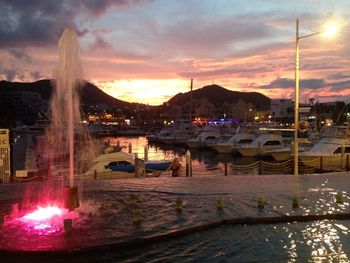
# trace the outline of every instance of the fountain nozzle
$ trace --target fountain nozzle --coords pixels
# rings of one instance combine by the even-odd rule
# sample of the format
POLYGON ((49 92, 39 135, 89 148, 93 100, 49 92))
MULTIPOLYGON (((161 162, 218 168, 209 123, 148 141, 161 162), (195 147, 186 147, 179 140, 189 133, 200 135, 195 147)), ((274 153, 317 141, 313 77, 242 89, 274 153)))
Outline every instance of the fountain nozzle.
POLYGON ((78 187, 76 186, 72 186, 74 187, 66 187, 65 190, 64 203, 64 207, 70 210, 70 211, 75 209, 76 208, 80 207, 78 193, 78 187))

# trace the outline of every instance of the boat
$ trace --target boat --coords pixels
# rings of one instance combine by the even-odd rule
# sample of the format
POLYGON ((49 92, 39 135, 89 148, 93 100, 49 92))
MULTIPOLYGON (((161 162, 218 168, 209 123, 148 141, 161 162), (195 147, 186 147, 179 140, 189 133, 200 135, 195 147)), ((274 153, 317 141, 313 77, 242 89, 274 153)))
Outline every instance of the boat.
MULTIPOLYGON (((85 176, 111 173, 111 171, 114 175, 118 175, 122 178, 127 177, 131 177, 130 174, 135 172, 135 154, 127 153, 123 151, 119 151, 117 152, 105 153, 101 154, 93 160, 91 168, 84 174, 85 176)), ((172 160, 156 161, 144 161, 140 159, 138 160, 145 165, 145 173, 156 173, 158 176, 160 171, 161 172, 169 169, 172 163, 172 160)))
POLYGON ((199 134, 196 138, 192 139, 186 141, 186 145, 190 148, 206 148, 210 146, 208 145, 212 145, 216 143, 217 143, 220 137, 220 131, 215 127, 211 126, 207 126, 202 133, 199 134))
MULTIPOLYGON (((291 144, 283 148, 279 148, 270 150, 269 149, 266 153, 274 158, 274 160, 279 161, 284 161, 288 160, 292 157, 294 149, 293 148, 293 144, 291 144)), ((302 152, 309 150, 314 145, 314 141, 310 140, 309 140, 306 138, 299 138, 298 143, 299 141, 298 150, 299 154, 302 152)))
POLYGON ((121 126, 121 125, 119 126, 115 126, 113 130, 113 134, 119 136, 142 136, 147 134, 146 130, 145 132, 141 127, 126 125, 121 126))
POLYGON ((331 170, 342 170, 344 167, 347 159, 350 154, 350 131, 349 127, 341 126, 333 126, 326 129, 327 130, 322 132, 321 138, 310 150, 299 153, 299 158, 304 165, 308 167, 312 167, 317 168, 331 170))
POLYGON ((165 127, 157 134, 153 136, 148 136, 148 138, 147 138, 149 142, 160 142, 166 144, 185 144, 186 141, 194 137, 194 133, 196 132, 197 128, 187 120, 178 120, 173 124, 165 127))
MULTIPOLYGON (((134 173, 135 171, 135 164, 127 161, 119 161, 114 162, 111 162, 107 165, 104 167, 113 171, 117 171, 130 173, 134 173)), ((169 169, 172 163, 172 161, 145 161, 144 163, 146 172, 163 171, 165 171, 169 169)))
POLYGON ((215 170, 220 168, 219 164, 217 163, 213 163, 211 164, 207 164, 206 166, 206 170, 215 170))
POLYGON ((93 135, 98 136, 109 136, 113 134, 113 127, 112 125, 98 124, 88 124, 87 129, 88 127, 89 132, 93 135))
POLYGON ((232 135, 230 139, 228 141, 224 142, 220 142, 216 144, 212 145, 212 148, 216 150, 219 153, 232 153, 236 151, 238 147, 251 143, 255 137, 256 137, 254 133, 243 132, 239 132, 234 135, 232 135))
POLYGON ((292 154, 292 150, 291 146, 287 146, 283 148, 281 148, 270 150, 266 153, 272 156, 274 160, 279 161, 285 161, 290 159, 292 154))
POLYGON ((244 145, 237 147, 237 149, 242 156, 245 157, 255 157, 259 156, 261 157, 267 155, 270 150, 276 149, 280 149, 285 148, 285 145, 283 141, 283 137, 279 134, 271 133, 263 133, 257 136, 250 144, 244 145))
POLYGON ((192 138, 193 136, 190 131, 185 131, 174 129, 159 135, 158 136, 159 141, 165 144, 171 144, 173 145, 178 144, 183 144, 188 140, 192 138))

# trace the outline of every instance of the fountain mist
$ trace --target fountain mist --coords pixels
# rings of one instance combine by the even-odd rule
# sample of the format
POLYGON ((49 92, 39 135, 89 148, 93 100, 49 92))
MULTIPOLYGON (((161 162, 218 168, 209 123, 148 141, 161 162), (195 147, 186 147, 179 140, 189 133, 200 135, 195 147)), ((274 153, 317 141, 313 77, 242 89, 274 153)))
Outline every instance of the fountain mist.
POLYGON ((79 82, 82 78, 82 68, 80 58, 78 40, 76 34, 73 30, 66 28, 63 33, 59 41, 59 60, 56 75, 56 83, 54 93, 52 97, 51 107, 52 117, 52 131, 54 135, 55 144, 59 153, 69 153, 69 185, 72 189, 74 185, 74 127, 78 127, 81 121, 79 106, 79 100, 77 90, 79 82))

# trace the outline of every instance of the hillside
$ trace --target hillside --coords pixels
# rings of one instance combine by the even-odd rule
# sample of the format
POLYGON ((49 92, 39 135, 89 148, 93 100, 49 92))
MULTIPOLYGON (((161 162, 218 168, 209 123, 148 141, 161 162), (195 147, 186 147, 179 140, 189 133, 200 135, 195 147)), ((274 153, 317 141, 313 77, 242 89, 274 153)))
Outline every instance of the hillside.
MULTIPOLYGON (((105 93, 93 84, 87 82, 80 90, 79 94, 81 99, 81 103, 86 105, 90 105, 103 104, 112 105, 118 107, 127 107, 135 104, 133 104, 115 98, 105 93)), ((28 83, 11 82, 5 81, 0 81, 0 93, 5 92, 19 92, 23 91, 34 92, 40 93, 42 98, 47 101, 49 100, 52 92, 51 80, 45 79, 34 82, 28 83)))
MULTIPOLYGON (((193 99, 207 98, 209 102, 211 102, 215 107, 219 107, 225 103, 235 103, 241 99, 248 103, 252 103, 257 109, 264 110, 270 108, 270 99, 264 95, 260 93, 254 92, 244 92, 232 91, 224 88, 218 85, 209 85, 199 89, 193 91, 193 99)), ((186 103, 190 100, 190 91, 185 93, 180 93, 175 96, 168 101, 169 104, 175 104, 180 106, 186 103)))
MULTIPOLYGON (((0 81, 0 126, 5 127, 11 127, 15 126, 19 123, 30 124, 34 124, 38 119, 47 118, 50 97, 53 90, 51 80, 46 79, 30 83, 22 83, 16 82, 0 81)), ((92 108, 96 113, 96 104, 102 104, 108 107, 101 107, 98 111, 106 109, 110 112, 118 113, 119 116, 124 116, 128 118, 136 117, 141 120, 147 120, 152 122, 157 119, 167 115, 172 107, 167 107, 167 105, 176 106, 182 106, 190 101, 190 92, 180 93, 176 95, 165 104, 157 106, 150 106, 143 104, 126 102, 115 98, 105 93, 93 84, 86 82, 84 86, 79 89, 79 94, 83 112, 88 113, 92 108)), ((231 91, 220 86, 216 85, 210 85, 193 91, 193 100, 205 98, 216 107, 222 106, 225 102, 230 104, 238 102, 241 99, 248 103, 252 103, 259 110, 269 109, 270 105, 270 99, 262 94, 254 92, 243 92, 231 91)))
MULTIPOLYGON (((261 93, 253 92, 241 92, 228 90, 218 85, 209 85, 193 91, 193 99, 207 98, 214 106, 218 107, 226 102, 227 103, 234 103, 241 99, 248 103, 249 102, 255 105, 259 109, 266 109, 270 107, 270 99, 261 93)), ((104 104, 120 108, 130 107, 135 109, 138 103, 130 103, 115 98, 105 93, 93 84, 87 82, 80 90, 81 103, 85 105, 89 105, 104 104)), ((27 83, 0 81, 0 93, 5 92, 14 92, 27 91, 40 93, 42 98, 47 101, 49 100, 52 92, 51 80, 47 79, 29 83, 27 83)), ((167 103, 171 104, 175 104, 180 106, 188 102, 190 98, 190 92, 179 93, 169 100, 167 103)))

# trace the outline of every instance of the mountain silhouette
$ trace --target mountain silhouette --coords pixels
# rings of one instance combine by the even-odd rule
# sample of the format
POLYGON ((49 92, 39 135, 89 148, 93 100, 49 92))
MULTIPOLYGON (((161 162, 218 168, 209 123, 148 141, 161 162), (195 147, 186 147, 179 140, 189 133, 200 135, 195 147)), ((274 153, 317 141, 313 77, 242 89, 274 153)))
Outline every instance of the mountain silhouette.
MULTIPOLYGON (((84 82, 83 86, 79 89, 79 93, 80 99, 82 104, 89 105, 104 104, 118 106, 123 107, 136 104, 134 103, 129 103, 115 98, 105 93, 100 89, 94 85, 88 82, 84 82)), ((27 83, 0 81, 0 93, 5 92, 19 92, 23 91, 40 93, 42 99, 47 101, 50 99, 53 88, 53 80, 45 79, 34 82, 27 83)))
MULTIPOLYGON (((192 92, 192 96, 194 100, 205 98, 216 107, 219 107, 225 103, 237 103, 240 99, 245 101, 247 103, 252 103, 257 109, 262 110, 266 110, 270 108, 270 98, 269 98, 262 94, 257 92, 241 92, 228 90, 221 86, 213 84, 215 85, 209 85, 199 89, 197 89, 192 92)), ((176 95, 167 102, 170 104, 175 104, 180 106, 185 104, 190 101, 190 91, 185 93, 180 93, 176 95)))
MULTIPOLYGON (((27 83, 0 81, 0 126, 5 127, 12 127, 19 123, 26 123, 28 124, 35 123, 37 119, 48 113, 49 101, 53 90, 54 80, 45 79, 34 82, 27 83), (41 100, 37 98, 40 93, 41 100)), ((96 86, 88 82, 83 82, 83 85, 78 89, 83 112, 87 113, 97 105, 105 105, 105 108, 114 112, 119 111, 118 115, 123 115, 129 118, 137 112, 140 119, 154 120, 161 116, 169 110, 167 106, 182 106, 189 103, 190 99, 190 91, 185 93, 180 93, 161 105, 155 106, 146 105, 141 103, 131 103, 117 99, 107 94, 96 86)), ((270 108, 270 99, 262 94, 255 92, 241 92, 228 90, 218 85, 209 85, 199 89, 194 90, 192 94, 194 100, 199 100, 205 98, 216 107, 220 107, 225 103, 233 104, 243 99, 246 103, 251 103, 259 110, 265 110, 270 108)))

